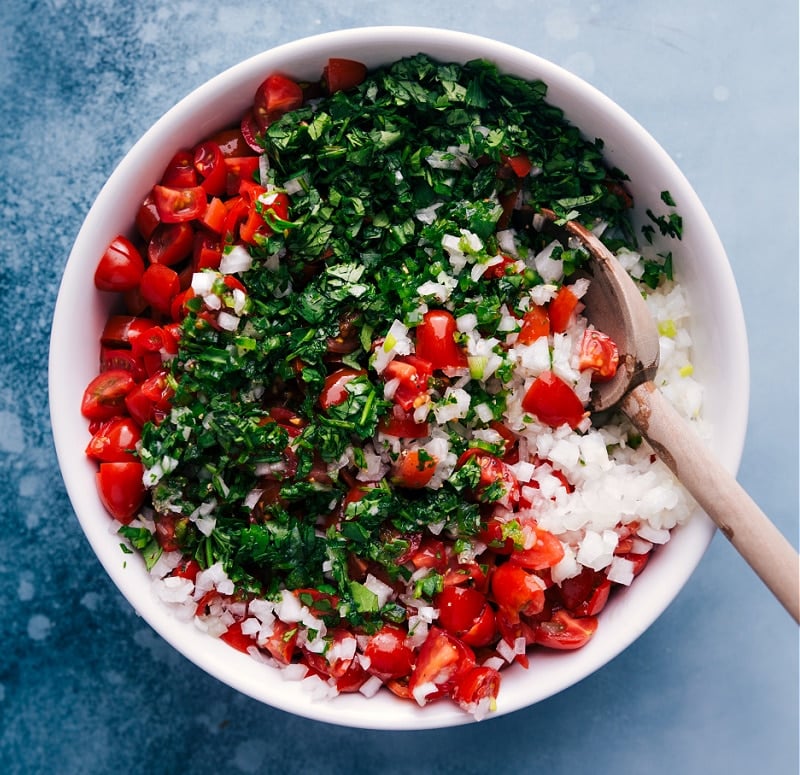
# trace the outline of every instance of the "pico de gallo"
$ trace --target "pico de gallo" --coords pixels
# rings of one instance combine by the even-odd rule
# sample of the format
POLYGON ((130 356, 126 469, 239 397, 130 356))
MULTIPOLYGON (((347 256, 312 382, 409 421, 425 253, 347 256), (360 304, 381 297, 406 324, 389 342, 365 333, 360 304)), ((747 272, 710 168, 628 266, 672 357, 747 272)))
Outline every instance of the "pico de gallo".
MULTIPOLYGON (((601 141, 588 141, 546 99, 546 85, 505 75, 485 61, 445 65, 420 54, 370 72, 359 62, 332 57, 316 83, 268 73, 239 123, 175 153, 131 220, 132 230, 104 247, 94 278, 96 288, 120 297, 101 334, 99 373, 86 388, 81 408, 92 434, 85 453, 97 463, 98 494, 129 550, 139 551, 168 599, 233 647, 321 681, 335 693, 387 689, 420 705, 445 697, 479 717, 494 707, 504 665, 528 662, 530 648, 577 649, 591 638, 614 583, 605 568, 580 566, 556 575, 572 537, 551 533, 536 521, 542 474, 566 493, 575 485, 535 444, 536 437, 564 429, 584 434, 592 425, 587 406, 592 382, 612 378, 619 358, 615 343, 581 316, 586 252, 561 239, 539 210, 550 207, 561 221, 577 218, 615 249, 635 246, 624 173, 604 165, 601 141)), ((647 561, 631 521, 617 528, 612 554, 636 576, 647 561)), ((669 255, 646 261, 642 282, 654 288, 670 271, 669 255)), ((654 227, 677 231, 675 214, 652 217, 654 227)))

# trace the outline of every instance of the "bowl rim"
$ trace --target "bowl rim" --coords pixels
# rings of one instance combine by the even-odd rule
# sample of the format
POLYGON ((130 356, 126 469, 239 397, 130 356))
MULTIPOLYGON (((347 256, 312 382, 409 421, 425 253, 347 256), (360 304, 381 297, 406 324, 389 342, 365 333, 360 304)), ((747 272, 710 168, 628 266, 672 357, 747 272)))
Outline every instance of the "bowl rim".
MULTIPOLYGON (((724 443, 716 449, 724 466, 735 473, 744 447, 749 397, 749 370, 744 319, 733 272, 709 216, 687 179, 655 139, 618 104, 576 75, 531 52, 484 36, 440 28, 397 25, 347 28, 305 37, 267 49, 224 70, 181 99, 149 128, 119 162, 97 196, 79 230, 62 277, 52 320, 48 384, 52 430, 57 458, 72 506, 90 545, 111 579, 140 616, 179 652, 218 680, 268 705, 306 718, 344 726, 375 729, 428 729, 471 723, 472 717, 450 704, 436 704, 420 709, 414 703, 392 700, 391 705, 344 694, 330 702, 316 702, 296 687, 275 680, 253 681, 255 660, 202 633, 202 644, 167 608, 156 601, 149 584, 136 583, 144 571, 137 554, 120 563, 119 539, 97 521, 97 494, 86 490, 89 462, 78 453, 75 438, 79 400, 65 414, 63 380, 73 370, 80 370, 71 358, 71 304, 86 295, 86 271, 95 233, 118 196, 133 197, 129 189, 136 166, 163 168, 174 147, 161 151, 166 157, 152 158, 155 139, 179 130, 190 115, 208 112, 208 105, 232 88, 231 83, 260 82, 271 69, 284 69, 279 63, 305 63, 314 68, 323 57, 370 52, 385 62, 420 51, 433 51, 437 59, 463 62, 480 56, 493 60, 504 70, 545 81, 548 87, 547 101, 557 105, 568 96, 580 102, 580 113, 592 113, 638 143, 642 153, 667 177, 682 211, 693 213, 702 248, 716 259, 711 267, 716 290, 725 301, 724 309, 716 311, 731 334, 731 343, 714 343, 730 361, 726 367, 738 390, 727 396, 733 421, 725 431, 724 443), (387 705, 392 712, 376 712, 387 705)), ((682 589, 701 560, 716 529, 699 509, 686 525, 674 530, 668 568, 656 555, 649 565, 651 595, 646 606, 633 617, 623 616, 626 598, 641 609, 636 584, 617 595, 619 602, 604 612, 599 633, 585 648, 571 654, 568 671, 560 654, 535 654, 537 686, 533 693, 507 691, 507 684, 523 672, 517 665, 507 670, 495 717, 529 706, 568 688, 607 664, 631 644, 659 617, 682 589)), ((218 117, 215 113, 197 131, 201 136, 218 117)), ((565 111, 568 118, 581 127, 575 111, 565 111)))

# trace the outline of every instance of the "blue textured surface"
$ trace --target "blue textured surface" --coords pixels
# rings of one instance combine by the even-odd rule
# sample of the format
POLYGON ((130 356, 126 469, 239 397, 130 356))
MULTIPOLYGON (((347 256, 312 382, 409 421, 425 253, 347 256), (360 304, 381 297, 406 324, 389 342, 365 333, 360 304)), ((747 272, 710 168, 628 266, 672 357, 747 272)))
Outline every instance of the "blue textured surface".
POLYGON ((757 12, 745 0, 589 2, 407 0, 391 3, 366 0, 213 3, 80 0, 5 0, 0 7, 0 248, 7 299, 0 309, 3 350, 0 378, 0 526, 0 771, 11 773, 500 772, 797 773, 798 756, 798 630, 720 535, 684 591, 649 631, 607 667, 555 698, 509 716, 453 730, 410 733, 361 732, 309 722, 258 704, 221 685, 186 661, 142 623, 101 571, 74 517, 59 475, 50 434, 46 392, 48 333, 59 277, 84 215, 108 175, 137 137, 179 98, 220 70, 275 44, 321 31, 371 24, 415 24, 450 27, 495 37, 547 57, 586 78, 630 111, 674 156, 704 201, 727 248, 740 289, 751 343, 751 423, 739 479, 796 546, 798 504, 798 272, 798 10, 793 0, 770 0, 757 12))

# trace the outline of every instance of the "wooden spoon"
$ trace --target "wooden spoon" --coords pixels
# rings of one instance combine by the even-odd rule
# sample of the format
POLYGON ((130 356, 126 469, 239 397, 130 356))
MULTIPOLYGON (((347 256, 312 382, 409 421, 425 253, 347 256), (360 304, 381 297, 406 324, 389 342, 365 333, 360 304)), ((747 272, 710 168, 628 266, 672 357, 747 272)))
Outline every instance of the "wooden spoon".
MULTIPOLYGON (((598 237, 576 221, 566 221, 564 229, 583 244, 593 259, 591 266, 592 281, 584 299, 588 319, 600 330, 612 337, 619 347, 620 363, 616 376, 610 381, 594 385, 591 407, 596 413, 619 407, 656 452, 796 621, 800 624, 800 558, 792 546, 726 469, 718 462, 704 443, 659 391, 653 382, 659 364, 659 339, 656 325, 639 290, 627 273, 598 237)), ((555 223, 558 219, 553 211, 543 209, 541 214, 555 223)))

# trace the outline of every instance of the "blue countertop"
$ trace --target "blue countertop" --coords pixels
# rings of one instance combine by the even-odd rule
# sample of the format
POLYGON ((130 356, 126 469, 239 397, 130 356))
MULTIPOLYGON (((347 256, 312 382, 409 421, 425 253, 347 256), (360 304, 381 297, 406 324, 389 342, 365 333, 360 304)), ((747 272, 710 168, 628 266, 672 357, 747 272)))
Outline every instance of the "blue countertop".
POLYGON ((220 70, 277 43, 336 28, 378 24, 443 26, 487 35, 542 55, 586 78, 630 111, 675 158, 704 201, 726 246, 740 290, 750 339, 751 415, 739 480, 796 546, 798 531, 798 8, 793 0, 768 0, 757 13, 746 0, 653 0, 542 2, 538 0, 435 0, 206 3, 141 0, 133 4, 83 0, 6 0, 0 7, 0 247, 7 298, 0 312, 3 345, 0 386, 0 526, 0 770, 7 773, 493 772, 797 773, 798 760, 798 629, 720 534, 682 593, 646 634, 605 668, 554 698, 514 714, 451 730, 404 733, 363 732, 302 720, 246 698, 206 675, 173 650, 138 619, 92 555, 65 493, 52 445, 46 394, 49 327, 61 272, 83 218, 107 176, 136 139, 179 98, 220 70))

